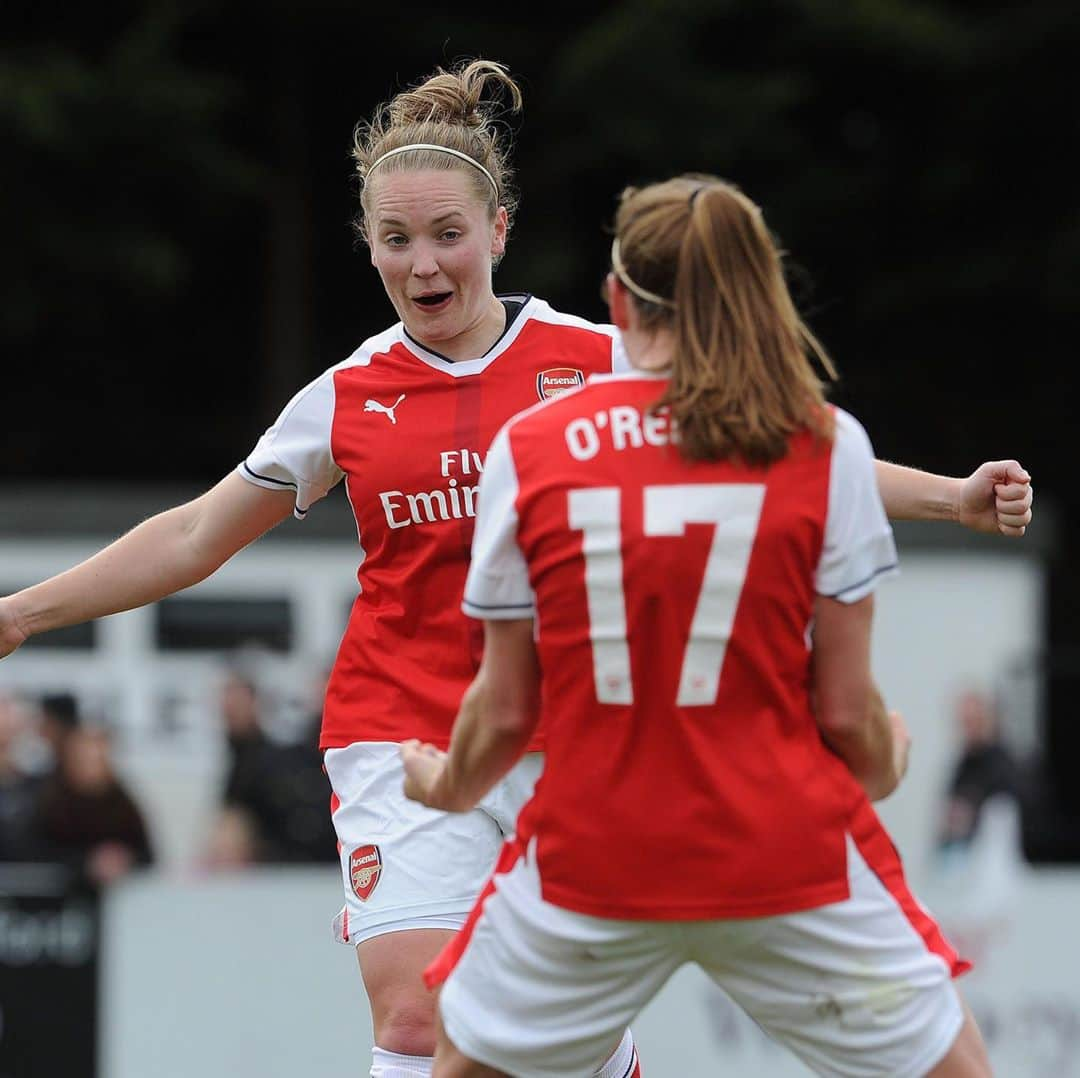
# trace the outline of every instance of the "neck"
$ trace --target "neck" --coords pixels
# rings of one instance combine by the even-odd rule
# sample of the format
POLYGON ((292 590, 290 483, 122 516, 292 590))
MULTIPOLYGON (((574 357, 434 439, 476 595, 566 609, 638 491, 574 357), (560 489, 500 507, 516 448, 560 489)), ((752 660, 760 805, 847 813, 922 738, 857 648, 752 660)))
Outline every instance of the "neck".
POLYGON ((623 332, 623 341, 629 361, 634 368, 645 371, 655 372, 666 371, 672 366, 674 354, 674 337, 670 330, 662 328, 647 334, 639 330, 629 330, 623 332))
POLYGON ((436 341, 428 340, 417 334, 413 334, 417 341, 429 349, 454 361, 475 359, 485 354, 500 338, 506 327, 506 310, 498 297, 492 294, 479 316, 453 338, 436 341))

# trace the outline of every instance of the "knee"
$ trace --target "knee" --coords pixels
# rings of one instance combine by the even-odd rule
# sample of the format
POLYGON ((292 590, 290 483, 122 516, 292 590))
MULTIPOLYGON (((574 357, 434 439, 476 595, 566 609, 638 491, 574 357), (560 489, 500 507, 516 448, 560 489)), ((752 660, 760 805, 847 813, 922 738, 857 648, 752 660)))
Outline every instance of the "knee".
POLYGON ((390 1002, 381 1011, 375 1024, 374 1039, 377 1045, 387 1051, 403 1055, 424 1056, 431 1057, 434 1053, 436 1040, 434 1007, 431 1002, 404 998, 390 1002))

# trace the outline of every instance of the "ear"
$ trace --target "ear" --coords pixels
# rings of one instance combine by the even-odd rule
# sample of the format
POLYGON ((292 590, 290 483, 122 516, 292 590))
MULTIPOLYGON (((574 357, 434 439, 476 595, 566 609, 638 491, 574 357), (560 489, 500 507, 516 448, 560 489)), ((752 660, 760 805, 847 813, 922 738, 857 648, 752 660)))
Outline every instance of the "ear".
POLYGON ((499 205, 494 219, 491 249, 491 256, 496 259, 502 256, 505 250, 508 227, 508 215, 505 207, 499 205))
POLYGON ((628 291, 614 272, 609 272, 606 282, 609 309, 611 322, 623 332, 631 328, 630 311, 632 305, 628 291))

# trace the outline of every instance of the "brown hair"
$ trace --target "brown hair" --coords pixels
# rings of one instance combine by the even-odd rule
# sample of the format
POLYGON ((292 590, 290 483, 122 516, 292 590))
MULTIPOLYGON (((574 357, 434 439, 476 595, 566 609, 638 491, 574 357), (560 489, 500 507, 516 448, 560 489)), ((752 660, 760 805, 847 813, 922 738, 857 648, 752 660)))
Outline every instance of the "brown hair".
POLYGON ((371 119, 355 126, 352 153, 361 185, 361 211, 356 221, 357 232, 366 243, 369 239, 365 222, 367 211, 367 175, 373 164, 390 151, 416 143, 434 144, 466 155, 490 173, 495 189, 481 170, 451 154, 419 149, 397 155, 380 164, 378 174, 414 169, 458 169, 472 178, 478 198, 487 205, 491 219, 500 205, 505 208, 511 224, 519 200, 512 186, 512 171, 509 164, 510 135, 500 118, 506 112, 520 112, 522 100, 519 88, 502 64, 479 59, 460 63, 450 70, 437 68, 433 74, 379 106, 371 119))
POLYGON ((630 187, 622 191, 615 221, 622 279, 664 301, 652 302, 631 294, 644 329, 665 327, 674 333, 675 345, 669 386, 656 407, 668 407, 678 429, 680 450, 689 459, 719 459, 736 456, 753 465, 766 465, 785 457, 790 435, 803 428, 826 440, 832 438, 833 416, 825 404, 825 389, 810 360, 815 357, 832 380, 837 373, 826 351, 799 316, 784 278, 781 252, 765 224, 760 208, 734 185, 711 175, 687 174, 638 189, 630 187))

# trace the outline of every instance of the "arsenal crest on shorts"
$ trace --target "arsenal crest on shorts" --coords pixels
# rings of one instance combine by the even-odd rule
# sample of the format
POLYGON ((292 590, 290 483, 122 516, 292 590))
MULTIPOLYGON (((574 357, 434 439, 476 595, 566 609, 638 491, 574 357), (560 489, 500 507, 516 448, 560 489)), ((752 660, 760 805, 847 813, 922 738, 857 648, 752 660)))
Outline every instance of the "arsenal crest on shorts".
POLYGON ((537 373, 537 392, 541 401, 554 397, 584 384, 585 378, 582 370, 566 367, 559 367, 545 370, 537 373))
POLYGON ((351 886, 359 901, 366 901, 374 890, 380 877, 382 866, 380 852, 378 846, 369 844, 358 847, 351 852, 349 865, 351 886))

